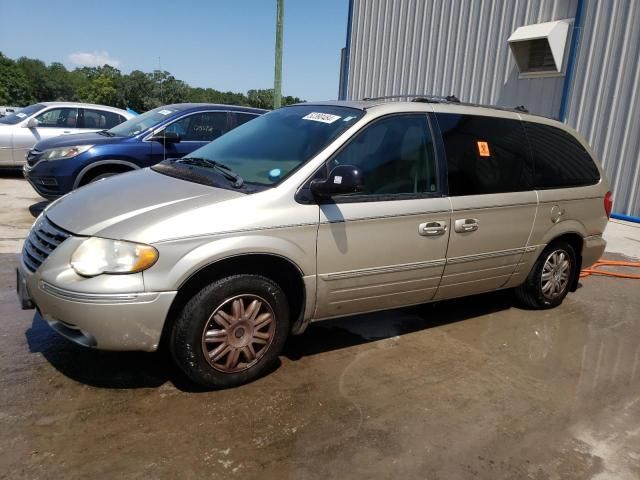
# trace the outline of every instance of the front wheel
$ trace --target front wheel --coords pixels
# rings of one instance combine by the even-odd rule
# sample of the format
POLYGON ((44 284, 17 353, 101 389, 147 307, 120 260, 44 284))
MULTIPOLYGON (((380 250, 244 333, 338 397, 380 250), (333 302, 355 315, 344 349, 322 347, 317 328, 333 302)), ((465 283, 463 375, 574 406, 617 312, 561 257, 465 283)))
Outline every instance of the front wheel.
POLYGON ((560 305, 568 293, 577 268, 576 255, 573 248, 569 243, 562 241, 556 241, 546 247, 538 259, 524 284, 516 288, 515 292, 517 297, 524 306, 534 309, 543 309, 552 308, 560 305))
POLYGON ((205 287, 188 301, 174 325, 171 340, 171 352, 178 366, 194 382, 207 388, 227 388, 247 383, 263 375, 273 366, 284 345, 289 329, 289 313, 287 299, 279 285, 264 276, 243 274, 226 277, 205 287))

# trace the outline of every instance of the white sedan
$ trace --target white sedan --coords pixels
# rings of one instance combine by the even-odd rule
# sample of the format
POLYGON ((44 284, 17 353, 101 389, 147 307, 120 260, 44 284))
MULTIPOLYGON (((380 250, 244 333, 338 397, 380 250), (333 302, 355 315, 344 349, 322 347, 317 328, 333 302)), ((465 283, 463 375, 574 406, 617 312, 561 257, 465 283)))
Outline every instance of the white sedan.
POLYGON ((111 128, 135 116, 124 110, 108 106, 68 102, 43 102, 28 106, 13 114, 0 118, 0 167, 16 167, 25 164, 25 154, 39 141, 60 135, 102 130, 111 128))

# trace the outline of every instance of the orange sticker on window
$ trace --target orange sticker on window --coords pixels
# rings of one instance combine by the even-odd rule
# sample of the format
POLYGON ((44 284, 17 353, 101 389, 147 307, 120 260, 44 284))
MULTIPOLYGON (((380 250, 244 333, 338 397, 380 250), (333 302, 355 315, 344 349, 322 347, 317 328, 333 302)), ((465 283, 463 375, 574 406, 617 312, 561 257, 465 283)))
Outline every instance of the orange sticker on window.
POLYGON ((477 145, 479 156, 483 157, 487 157, 491 156, 489 147, 488 142, 484 141, 477 141, 477 145))

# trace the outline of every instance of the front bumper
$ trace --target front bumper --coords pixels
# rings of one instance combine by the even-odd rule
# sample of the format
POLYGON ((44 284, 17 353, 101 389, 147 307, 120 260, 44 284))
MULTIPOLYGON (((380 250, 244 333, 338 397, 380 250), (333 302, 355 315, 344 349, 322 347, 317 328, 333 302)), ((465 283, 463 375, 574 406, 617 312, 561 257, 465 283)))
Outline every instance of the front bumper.
POLYGON ((49 200, 54 200, 69 192, 64 186, 69 182, 65 181, 61 184, 56 177, 48 176, 42 176, 34 175, 32 171, 34 169, 27 164, 25 164, 22 169, 24 177, 39 195, 49 200))
MULTIPOLYGON (((35 272, 31 273, 20 259, 19 269, 29 296, 35 305, 41 317, 56 331, 67 338, 81 345, 106 350, 118 350, 153 351, 158 348, 163 327, 170 307, 177 292, 105 293, 88 293, 62 287, 42 278, 41 270, 46 269, 47 261, 35 272)), ((61 274, 57 268, 56 278, 75 277, 71 272, 61 274)))

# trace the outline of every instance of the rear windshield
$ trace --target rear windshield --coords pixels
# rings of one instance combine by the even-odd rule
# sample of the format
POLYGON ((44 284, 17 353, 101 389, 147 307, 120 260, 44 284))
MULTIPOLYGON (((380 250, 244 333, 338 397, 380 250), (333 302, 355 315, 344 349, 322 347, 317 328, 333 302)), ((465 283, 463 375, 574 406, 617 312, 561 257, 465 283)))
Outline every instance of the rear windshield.
POLYGON ((21 109, 20 111, 11 114, 4 117, 0 118, 0 123, 14 125, 24 120, 28 117, 32 115, 45 108, 45 105, 41 104, 34 104, 21 109))
POLYGON ((169 107, 158 107, 126 121, 108 130, 112 134, 116 136, 131 137, 139 134, 161 122, 181 110, 169 107))
POLYGON ((296 105, 272 111, 240 126, 188 155, 190 157, 198 157, 216 161, 229 167, 243 178, 246 182, 269 186, 277 183, 319 152, 362 117, 363 111, 346 107, 307 105, 296 105))

